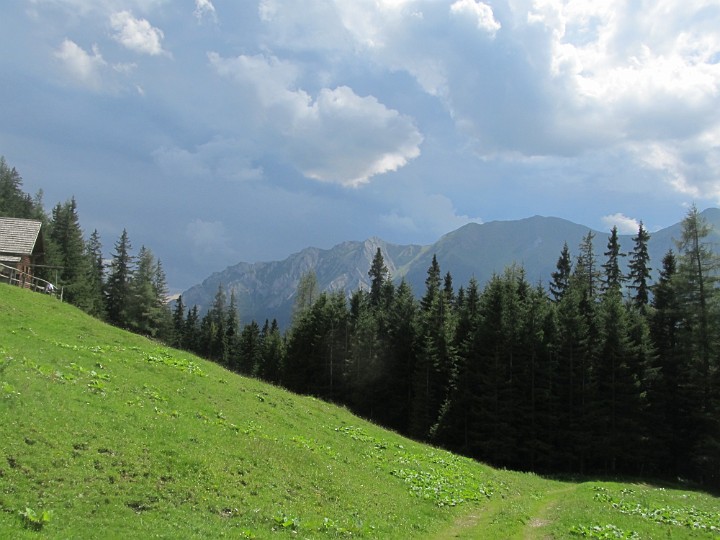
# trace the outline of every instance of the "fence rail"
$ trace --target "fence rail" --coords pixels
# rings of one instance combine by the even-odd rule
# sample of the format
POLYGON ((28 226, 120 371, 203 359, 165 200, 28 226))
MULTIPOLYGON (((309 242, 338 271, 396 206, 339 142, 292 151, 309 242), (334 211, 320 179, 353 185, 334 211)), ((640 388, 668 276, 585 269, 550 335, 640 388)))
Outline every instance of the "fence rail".
POLYGON ((62 291, 58 291, 49 281, 39 278, 10 266, 0 263, 0 282, 4 282, 13 285, 39 292, 48 293, 62 298, 62 291))

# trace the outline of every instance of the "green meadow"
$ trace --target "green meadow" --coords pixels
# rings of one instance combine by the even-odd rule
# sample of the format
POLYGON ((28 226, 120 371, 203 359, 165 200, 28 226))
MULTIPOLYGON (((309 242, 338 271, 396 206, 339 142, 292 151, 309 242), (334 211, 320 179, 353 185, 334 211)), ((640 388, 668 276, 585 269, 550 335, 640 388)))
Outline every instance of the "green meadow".
POLYGON ((357 418, 344 409, 230 373, 218 365, 102 323, 53 298, 0 284, 0 538, 430 538, 534 539, 557 538, 720 538, 720 499, 687 486, 588 479, 560 481, 531 474, 499 470, 427 445, 419 444, 357 418))

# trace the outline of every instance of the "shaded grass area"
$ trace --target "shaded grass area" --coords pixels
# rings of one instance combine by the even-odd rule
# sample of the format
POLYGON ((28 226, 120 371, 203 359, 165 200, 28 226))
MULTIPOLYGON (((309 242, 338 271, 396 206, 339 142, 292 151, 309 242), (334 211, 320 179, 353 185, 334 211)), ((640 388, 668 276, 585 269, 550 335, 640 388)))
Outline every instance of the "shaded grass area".
POLYGON ((549 480, 534 475, 498 470, 404 438, 359 419, 343 409, 233 374, 211 363, 95 321, 73 308, 47 297, 0 284, 0 538, 256 538, 279 537, 308 538, 720 538, 719 500, 703 493, 631 483, 549 480))

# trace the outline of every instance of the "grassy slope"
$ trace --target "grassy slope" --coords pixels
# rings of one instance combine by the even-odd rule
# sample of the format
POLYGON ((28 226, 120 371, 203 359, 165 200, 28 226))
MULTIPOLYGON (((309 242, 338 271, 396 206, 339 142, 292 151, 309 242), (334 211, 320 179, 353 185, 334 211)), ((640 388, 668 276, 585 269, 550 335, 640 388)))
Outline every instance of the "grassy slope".
POLYGON ((333 537, 358 536, 380 538, 563 538, 575 527, 612 524, 626 532, 637 531, 642 538, 714 538, 708 527, 718 525, 719 501, 707 495, 623 484, 563 483, 523 474, 501 471, 413 442, 357 419, 345 410, 232 374, 213 364, 100 323, 51 298, 0 284, 0 537, 105 538, 200 538, 333 537), (658 518, 638 515, 636 502, 643 508, 663 507, 678 520, 691 510, 704 528, 658 522, 658 518), (21 514, 28 507, 39 517, 45 510, 53 513, 39 533, 21 514))

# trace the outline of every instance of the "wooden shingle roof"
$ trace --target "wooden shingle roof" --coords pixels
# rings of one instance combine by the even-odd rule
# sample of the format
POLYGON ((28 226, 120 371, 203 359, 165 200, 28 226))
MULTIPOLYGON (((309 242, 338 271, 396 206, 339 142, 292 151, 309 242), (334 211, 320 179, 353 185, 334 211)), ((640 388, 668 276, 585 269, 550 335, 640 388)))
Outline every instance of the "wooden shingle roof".
POLYGON ((6 217, 0 217, 0 254, 30 255, 32 254, 39 235, 42 222, 37 220, 6 217))

